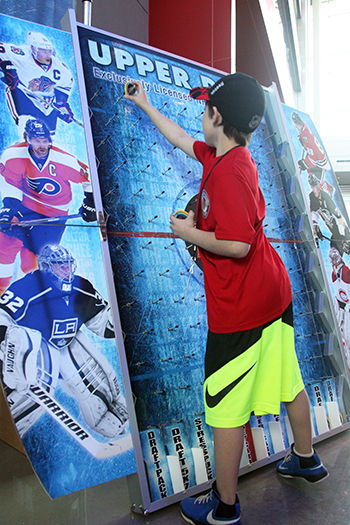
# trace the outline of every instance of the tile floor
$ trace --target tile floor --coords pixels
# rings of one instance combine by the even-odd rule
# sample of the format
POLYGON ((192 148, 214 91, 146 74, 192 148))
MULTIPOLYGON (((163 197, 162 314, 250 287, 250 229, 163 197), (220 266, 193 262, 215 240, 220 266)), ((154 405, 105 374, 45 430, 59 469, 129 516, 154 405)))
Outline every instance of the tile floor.
MULTIPOLYGON (((183 523, 178 511, 178 504, 145 516, 130 512, 132 502, 129 493, 126 478, 121 479, 53 500, 48 497, 41 486, 25 456, 0 440, 0 525, 173 525, 183 523)), ((301 480, 297 481, 286 480, 277 476, 274 463, 239 478, 239 492, 242 508, 242 525, 350 525, 350 430, 347 430, 316 445, 316 449, 330 472, 330 477, 319 484, 311 485, 301 480)))

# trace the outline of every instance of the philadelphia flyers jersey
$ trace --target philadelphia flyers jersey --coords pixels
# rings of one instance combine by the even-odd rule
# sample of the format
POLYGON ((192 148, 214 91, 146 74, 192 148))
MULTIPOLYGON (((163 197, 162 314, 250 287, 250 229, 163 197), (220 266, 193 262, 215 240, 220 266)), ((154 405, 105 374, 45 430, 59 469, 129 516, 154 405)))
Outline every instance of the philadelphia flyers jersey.
POLYGON ((47 158, 41 167, 34 161, 29 152, 29 143, 24 143, 11 146, 4 151, 0 163, 0 172, 3 178, 0 184, 2 197, 14 197, 22 201, 22 205, 35 212, 50 217, 68 215, 72 194, 71 183, 82 183, 84 191, 92 191, 89 180, 88 167, 72 155, 54 146, 50 148, 47 158))
MULTIPOLYGON (((22 91, 31 102, 45 115, 50 114, 53 110, 52 103, 56 98, 55 90, 58 90, 65 94, 65 100, 69 96, 73 83, 73 79, 70 71, 68 67, 56 57, 52 56, 50 65, 43 65, 36 61, 29 46, 24 46, 20 47, 10 44, 0 43, 0 60, 9 60, 15 67, 20 81, 17 88, 22 91)), ((11 100, 9 99, 10 108, 11 106, 11 100)), ((9 96, 12 92, 8 90, 9 96)))

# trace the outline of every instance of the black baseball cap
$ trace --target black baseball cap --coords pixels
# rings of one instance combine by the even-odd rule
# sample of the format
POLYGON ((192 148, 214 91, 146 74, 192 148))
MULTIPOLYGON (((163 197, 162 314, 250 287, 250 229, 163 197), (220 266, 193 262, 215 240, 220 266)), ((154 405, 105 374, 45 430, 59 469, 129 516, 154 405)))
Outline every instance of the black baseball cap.
POLYGON ((238 130, 247 133, 253 132, 259 125, 264 115, 266 108, 266 100, 264 91, 261 85, 252 77, 242 73, 235 73, 221 77, 213 86, 207 87, 195 87, 190 92, 190 96, 195 99, 206 100, 211 102, 218 110, 223 118, 238 130))

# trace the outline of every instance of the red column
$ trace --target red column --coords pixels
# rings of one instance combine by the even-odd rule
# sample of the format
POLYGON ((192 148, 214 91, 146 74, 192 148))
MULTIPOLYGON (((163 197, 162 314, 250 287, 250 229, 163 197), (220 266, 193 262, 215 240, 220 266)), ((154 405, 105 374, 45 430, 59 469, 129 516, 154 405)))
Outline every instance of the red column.
POLYGON ((231 0, 149 0, 149 27, 148 44, 153 46, 229 73, 231 72, 231 0))

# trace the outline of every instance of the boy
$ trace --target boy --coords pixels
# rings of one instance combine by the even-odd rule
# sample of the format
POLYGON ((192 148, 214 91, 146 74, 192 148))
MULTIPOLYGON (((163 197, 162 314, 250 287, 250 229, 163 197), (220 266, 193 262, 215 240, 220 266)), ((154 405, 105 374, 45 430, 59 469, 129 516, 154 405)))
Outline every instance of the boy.
POLYGON ((203 164, 203 175, 196 213, 190 212, 185 220, 170 216, 171 226, 176 236, 199 247, 203 264, 209 329, 206 349, 204 394, 206 422, 214 428, 214 448, 216 480, 210 493, 198 498, 187 498, 181 502, 181 514, 189 524, 240 525, 240 506, 236 493, 240 461, 244 442, 243 427, 253 411, 257 414, 279 413, 281 400, 285 402, 292 428, 295 442, 290 453, 276 466, 282 476, 298 476, 313 482, 319 481, 329 474, 313 450, 309 401, 302 380, 294 348, 294 341, 291 288, 288 275, 282 261, 269 243, 263 231, 263 220, 265 216, 265 202, 259 186, 257 169, 246 147, 264 115, 266 104, 264 91, 254 78, 240 73, 223 76, 211 88, 193 88, 190 93, 193 98, 207 100, 202 122, 205 143, 194 140, 180 127, 150 105, 140 83, 135 82, 138 91, 134 96, 126 95, 127 100, 132 100, 145 112, 160 131, 172 144, 203 164))

